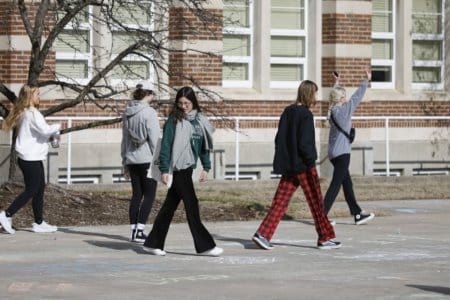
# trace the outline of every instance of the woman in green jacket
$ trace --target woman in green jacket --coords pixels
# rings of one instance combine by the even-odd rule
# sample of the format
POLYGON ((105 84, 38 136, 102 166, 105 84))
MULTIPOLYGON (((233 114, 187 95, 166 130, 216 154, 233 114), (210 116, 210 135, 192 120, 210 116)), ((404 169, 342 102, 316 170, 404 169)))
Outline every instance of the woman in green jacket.
POLYGON ((144 244, 144 251, 154 255, 165 255, 164 245, 168 230, 174 214, 181 200, 183 201, 190 230, 193 237, 196 252, 201 255, 214 256, 219 256, 224 250, 217 247, 211 235, 202 223, 200 217, 198 201, 194 188, 192 177, 193 171, 196 166, 199 157, 203 168, 200 174, 200 182, 206 181, 211 165, 209 153, 212 148, 212 136, 214 129, 206 117, 202 114, 194 90, 189 87, 183 87, 177 92, 173 108, 164 126, 160 155, 160 163, 161 179, 169 188, 166 198, 154 222, 152 230, 144 244))

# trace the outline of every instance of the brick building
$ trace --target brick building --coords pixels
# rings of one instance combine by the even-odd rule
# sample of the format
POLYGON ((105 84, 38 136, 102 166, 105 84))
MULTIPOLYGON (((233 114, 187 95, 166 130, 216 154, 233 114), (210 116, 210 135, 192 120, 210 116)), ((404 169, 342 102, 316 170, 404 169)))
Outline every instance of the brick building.
MULTIPOLYGON (((294 100, 299 82, 307 78, 318 83, 320 101, 313 110, 316 117, 320 171, 323 176, 329 175, 326 152, 328 130, 324 119, 328 107, 327 96, 332 84, 332 71, 339 71, 349 95, 363 78, 363 66, 372 65, 373 79, 371 86, 355 115, 354 125, 357 129, 357 137, 352 154, 352 173, 367 175, 392 175, 447 174, 450 169, 449 124, 450 108, 449 93, 449 59, 448 54, 450 3, 445 0, 252 0, 211 0, 206 3, 205 9, 223 18, 223 23, 204 30, 190 10, 180 5, 174 5, 167 15, 167 35, 170 46, 181 51, 168 54, 167 63, 171 75, 156 76, 148 63, 130 59, 125 62, 142 78, 153 80, 156 88, 162 83, 175 87, 190 84, 180 74, 191 76, 201 85, 221 95, 225 100, 219 104, 209 104, 210 109, 221 116, 241 117, 228 122, 214 121, 217 127, 214 177, 234 178, 239 170, 240 178, 270 178, 273 143, 278 117, 284 108, 294 100), (187 29, 185 20, 189 20, 189 25, 199 29, 194 36, 187 29), (239 133, 227 128, 239 125, 239 133), (425 116, 445 119, 421 118, 425 116)), ((119 126, 78 132, 63 139, 63 144, 56 156, 50 159, 53 179, 63 181, 69 170, 73 179, 107 182, 121 180, 119 147, 121 134, 119 126)), ((16 92, 26 80, 30 46, 16 10, 11 10, 11 1, 0 0, 0 18, 7 21, 0 27, 0 81, 16 92)), ((40 80, 51 78, 54 72, 87 81, 93 74, 91 70, 100 68, 108 62, 105 56, 92 50, 97 43, 120 41, 121 33, 100 27, 86 30, 87 38, 78 45, 86 51, 75 54, 59 43, 45 63, 48 70, 40 80)), ((59 117, 84 117, 117 116, 116 112, 95 110, 87 105, 60 112, 59 117)), ((44 93, 42 104, 45 108, 72 95, 56 90, 50 90, 44 93)), ((0 163, 0 173, 5 173, 9 136, 3 133, 0 137, 0 163)), ((115 73, 112 83, 126 80, 115 73)), ((171 98, 170 94, 160 91, 161 98, 171 98)), ((162 106, 161 115, 167 113, 167 106, 162 106)), ((65 39, 72 38, 68 27, 65 39)), ((165 26, 154 24, 148 20, 150 26, 165 26)), ((127 78, 131 83, 138 78, 127 78)))

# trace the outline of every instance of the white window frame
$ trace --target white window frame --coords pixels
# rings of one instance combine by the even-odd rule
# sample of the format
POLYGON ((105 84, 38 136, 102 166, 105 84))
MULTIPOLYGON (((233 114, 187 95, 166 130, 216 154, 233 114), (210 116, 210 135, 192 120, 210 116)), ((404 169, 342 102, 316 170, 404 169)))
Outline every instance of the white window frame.
MULTIPOLYGON (((270 56, 270 63, 269 70, 271 70, 272 64, 299 65, 303 65, 303 72, 302 76, 303 80, 306 78, 306 74, 308 74, 308 63, 307 65, 308 57, 308 27, 309 19, 308 15, 309 1, 305 1, 304 15, 305 21, 305 28, 301 30, 270 29, 270 40, 274 36, 304 37, 305 41, 305 57, 292 58, 282 57, 274 57, 270 56)), ((297 88, 300 81, 272 81, 270 78, 270 88, 297 88)))
POLYGON ((74 84, 87 84, 92 77, 93 73, 93 33, 92 29, 93 23, 92 16, 92 6, 89 6, 88 22, 80 24, 76 27, 74 23, 70 23, 65 26, 64 29, 69 31, 78 30, 83 30, 88 31, 89 37, 89 52, 83 53, 76 52, 74 53, 59 52, 55 51, 55 72, 56 70, 56 65, 58 61, 87 61, 87 67, 88 69, 87 74, 87 78, 63 78, 65 77, 58 78, 58 80, 69 83, 74 84))
POLYGON ((441 49, 442 57, 440 61, 432 61, 414 60, 413 58, 411 73, 414 67, 440 67, 440 77, 441 81, 438 83, 416 83, 412 82, 412 88, 419 90, 443 90, 445 81, 445 59, 446 55, 445 50, 445 0, 442 0, 441 3, 442 32, 439 34, 433 34, 411 33, 412 43, 417 40, 418 41, 441 41, 441 49))
MULTIPOLYGON (((131 79, 117 79, 111 78, 110 81, 113 86, 119 86, 134 87, 139 81, 144 80, 150 80, 156 76, 156 73, 151 63, 148 60, 147 62, 149 69, 149 77, 147 78, 137 80, 131 79)), ((150 20, 150 24, 144 26, 135 24, 125 24, 128 28, 135 29, 143 29, 151 31, 154 29, 154 25, 150 20)), ((122 59, 122 61, 137 62, 142 61, 146 61, 146 59, 137 55, 128 55, 122 59)), ((113 32, 120 31, 118 28, 112 28, 111 39, 113 38, 113 32)), ((117 56, 117 54, 111 54, 111 60, 114 60, 117 56)), ((147 56, 151 57, 151 54, 147 54, 147 56)))
POLYGON ((245 35, 249 37, 249 43, 250 48, 249 52, 249 56, 236 56, 222 55, 222 63, 241 63, 248 64, 248 80, 222 80, 222 86, 225 88, 251 88, 253 84, 253 62, 255 58, 253 49, 254 47, 253 43, 254 33, 254 5, 253 1, 249 1, 249 28, 239 27, 223 27, 223 35, 245 35))
POLYGON ((396 60, 397 56, 396 51, 396 38, 397 27, 396 23, 397 12, 396 1, 394 0, 392 2, 392 32, 372 32, 371 36, 372 40, 392 40, 392 59, 371 59, 371 65, 374 66, 381 66, 379 67, 387 66, 391 68, 391 82, 371 82, 371 87, 379 89, 394 89, 396 80, 396 60))

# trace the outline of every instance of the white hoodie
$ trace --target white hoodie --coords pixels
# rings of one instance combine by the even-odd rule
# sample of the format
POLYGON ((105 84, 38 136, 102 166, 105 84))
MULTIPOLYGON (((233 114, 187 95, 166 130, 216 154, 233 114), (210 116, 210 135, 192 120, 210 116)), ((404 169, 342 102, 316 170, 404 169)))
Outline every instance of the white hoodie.
POLYGON ((60 128, 60 124, 56 124, 48 125, 43 116, 36 108, 32 107, 25 110, 22 114, 18 128, 18 133, 15 146, 18 156, 20 159, 28 161, 41 161, 47 159, 48 147, 48 140, 53 135, 59 133, 60 128))

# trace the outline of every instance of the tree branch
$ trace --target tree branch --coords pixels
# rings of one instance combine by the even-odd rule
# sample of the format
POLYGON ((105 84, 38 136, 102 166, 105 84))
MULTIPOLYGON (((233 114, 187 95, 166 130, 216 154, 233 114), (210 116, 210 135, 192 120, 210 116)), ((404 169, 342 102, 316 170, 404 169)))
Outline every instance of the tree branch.
POLYGON ((142 41, 139 41, 134 44, 130 46, 123 51, 114 58, 105 68, 95 75, 83 89, 80 93, 74 100, 65 102, 58 105, 52 107, 42 112, 44 116, 50 115, 63 110, 67 108, 75 106, 81 102, 84 101, 85 97, 89 94, 91 90, 100 79, 102 78, 117 65, 122 61, 122 59, 137 49, 142 45, 142 41))
POLYGON ((24 0, 19 0, 18 3, 19 12, 21 16, 23 24, 30 40, 32 40, 33 36, 33 32, 31 23, 27 15, 27 9, 24 0))
POLYGON ((85 124, 64 129, 60 131, 60 134, 66 134, 70 132, 80 131, 86 129, 93 128, 101 126, 115 124, 121 122, 122 122, 122 118, 114 118, 116 119, 111 119, 98 121, 92 122, 85 124))

